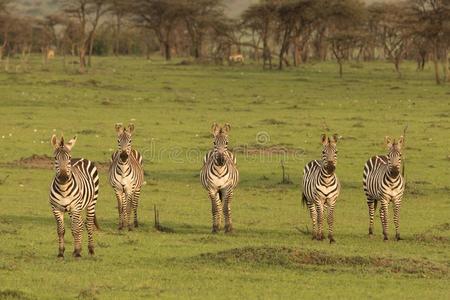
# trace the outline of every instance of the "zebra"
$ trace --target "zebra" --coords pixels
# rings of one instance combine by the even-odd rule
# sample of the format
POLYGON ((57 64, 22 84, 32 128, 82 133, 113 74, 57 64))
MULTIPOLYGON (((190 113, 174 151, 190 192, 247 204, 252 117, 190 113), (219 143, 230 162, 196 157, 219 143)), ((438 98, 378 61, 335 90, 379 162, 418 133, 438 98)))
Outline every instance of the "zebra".
POLYGON ((86 226, 88 234, 88 244, 89 254, 94 255, 94 243, 93 236, 94 226, 99 229, 96 217, 95 208, 98 196, 99 186, 99 179, 97 169, 93 162, 82 158, 71 158, 71 151, 76 142, 76 136, 65 144, 63 136, 58 142, 56 135, 51 136, 51 143, 54 149, 54 164, 56 173, 51 185, 50 190, 49 200, 57 225, 57 232, 59 240, 59 250, 58 257, 63 258, 65 249, 64 244, 64 236, 65 232, 64 223, 64 213, 68 211, 71 221, 71 228, 74 241, 74 250, 73 255, 76 257, 81 257, 81 237, 83 229, 83 222, 82 213, 86 208, 86 226))
POLYGON ((129 124, 126 129, 121 123, 116 123, 115 128, 117 133, 119 149, 115 151, 112 155, 109 171, 109 181, 114 190, 116 195, 119 215, 119 231, 126 227, 131 230, 130 218, 132 213, 134 213, 134 228, 138 227, 137 209, 140 193, 144 180, 143 158, 141 154, 131 146, 131 138, 135 128, 133 124, 129 124))
POLYGON ((311 161, 304 167, 302 203, 307 205, 312 220, 313 232, 313 239, 319 240, 323 240, 324 236, 322 230, 323 224, 324 206, 328 209, 327 221, 329 228, 328 240, 332 243, 336 242, 333 235, 334 217, 334 208, 340 192, 340 183, 335 173, 337 161, 337 151, 336 146, 338 138, 337 134, 333 135, 333 140, 323 134, 322 139, 323 148, 322 153, 322 161, 316 160, 311 161))
POLYGON ((221 229, 222 213, 225 220, 225 232, 229 233, 233 231, 231 215, 231 204, 233 192, 237 185, 239 180, 239 173, 236 164, 236 158, 228 148, 228 136, 231 126, 227 123, 222 126, 215 123, 211 126, 211 131, 214 137, 214 146, 205 156, 203 160, 204 164, 200 172, 201 183, 208 192, 212 207, 212 232, 216 233, 221 229))
POLYGON ((394 208, 394 221, 396 232, 395 240, 400 240, 399 225, 399 215, 402 198, 405 186, 405 181, 400 173, 401 163, 401 151, 405 140, 402 135, 397 142, 390 137, 386 136, 385 141, 386 145, 389 151, 387 155, 380 155, 374 156, 367 161, 364 167, 363 176, 363 185, 365 194, 367 198, 367 202, 369 213, 369 236, 373 236, 374 213, 376 209, 378 202, 380 202, 380 217, 382 225, 384 240, 388 240, 388 207, 390 202, 393 202, 394 208))

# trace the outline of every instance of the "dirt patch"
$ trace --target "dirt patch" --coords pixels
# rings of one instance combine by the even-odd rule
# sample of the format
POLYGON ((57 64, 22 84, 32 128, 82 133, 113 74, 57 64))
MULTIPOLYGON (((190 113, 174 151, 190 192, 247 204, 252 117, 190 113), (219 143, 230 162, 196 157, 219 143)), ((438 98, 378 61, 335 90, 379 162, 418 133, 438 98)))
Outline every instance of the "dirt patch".
MULTIPOLYGON (((31 156, 3 164, 1 165, 8 167, 28 168, 35 169, 47 169, 51 170, 54 168, 53 164, 55 159, 47 155, 42 155, 34 154, 31 156)), ((99 171, 108 171, 110 162, 94 162, 96 166, 99 171)))
POLYGON ((27 294, 21 291, 17 290, 13 290, 7 289, 8 290, 4 290, 0 291, 0 299, 19 299, 23 300, 28 299, 36 299, 35 297, 27 295, 27 294))
POLYGON ((377 271, 386 271, 394 273, 401 273, 413 275, 420 277, 445 277, 448 273, 448 267, 444 265, 434 263, 427 260, 420 260, 405 258, 396 259, 387 257, 376 257, 348 256, 334 255, 312 250, 298 249, 283 247, 248 247, 244 248, 237 248, 225 251, 214 253, 206 253, 193 258, 197 260, 211 262, 211 260, 230 264, 246 263, 270 266, 279 266, 289 268, 298 268, 304 265, 329 266, 332 267, 340 266, 347 267, 356 267, 370 269, 377 271))

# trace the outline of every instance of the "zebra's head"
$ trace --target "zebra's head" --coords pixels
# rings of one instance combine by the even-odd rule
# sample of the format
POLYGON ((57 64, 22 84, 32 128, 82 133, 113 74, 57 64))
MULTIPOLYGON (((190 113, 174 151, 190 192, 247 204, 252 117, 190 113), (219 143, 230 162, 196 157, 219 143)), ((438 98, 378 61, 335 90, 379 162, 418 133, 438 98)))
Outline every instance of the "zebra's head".
POLYGON ((117 123, 115 126, 116 131, 118 136, 118 145, 120 153, 120 158, 122 162, 126 162, 131 152, 131 140, 132 134, 134 130, 134 124, 129 124, 128 127, 124 127, 121 123, 117 123))
POLYGON ((323 146, 322 155, 323 164, 328 174, 332 174, 335 170, 337 162, 337 150, 336 146, 338 139, 338 135, 334 134, 331 139, 324 134, 322 136, 322 142, 323 146))
POLYGON ((225 154, 227 150, 228 144, 228 133, 231 129, 231 126, 227 123, 222 126, 216 123, 214 123, 211 128, 211 131, 214 137, 214 159, 216 160, 217 164, 221 166, 225 164, 225 154))
POLYGON ((61 138, 58 142, 56 135, 53 135, 51 139, 51 143, 54 149, 54 156, 55 160, 54 162, 56 174, 56 180, 60 183, 64 184, 68 181, 72 174, 71 165, 71 151, 75 143, 77 138, 76 136, 68 142, 66 144, 62 135, 61 138))
POLYGON ((401 155, 402 157, 401 151, 403 146, 404 140, 403 136, 400 137, 398 141, 395 140, 388 136, 385 137, 385 142, 387 147, 389 151, 387 155, 388 161, 388 170, 391 175, 395 177, 399 175, 401 164, 401 155))

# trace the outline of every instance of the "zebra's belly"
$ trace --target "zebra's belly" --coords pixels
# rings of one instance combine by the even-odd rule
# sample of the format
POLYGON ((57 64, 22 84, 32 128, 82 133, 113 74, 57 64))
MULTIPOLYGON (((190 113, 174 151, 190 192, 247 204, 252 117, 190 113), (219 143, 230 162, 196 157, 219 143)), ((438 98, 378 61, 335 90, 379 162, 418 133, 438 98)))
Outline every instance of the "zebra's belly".
MULTIPOLYGON (((71 195, 66 195, 68 196, 60 196, 56 198, 53 198, 52 201, 54 203, 63 211, 72 211, 77 205, 79 201, 78 197, 75 197, 71 195)), ((85 207, 81 207, 82 210, 85 207)))

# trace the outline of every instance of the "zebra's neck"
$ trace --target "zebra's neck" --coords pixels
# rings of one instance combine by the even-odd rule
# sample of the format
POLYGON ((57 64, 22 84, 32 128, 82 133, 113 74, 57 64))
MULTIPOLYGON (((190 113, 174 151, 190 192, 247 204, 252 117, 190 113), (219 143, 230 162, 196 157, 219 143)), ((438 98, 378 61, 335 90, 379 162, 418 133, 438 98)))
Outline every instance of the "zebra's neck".
POLYGON ((334 176, 334 172, 330 173, 326 170, 326 168, 325 164, 323 164, 320 170, 320 177, 323 182, 331 182, 333 180, 334 176))

